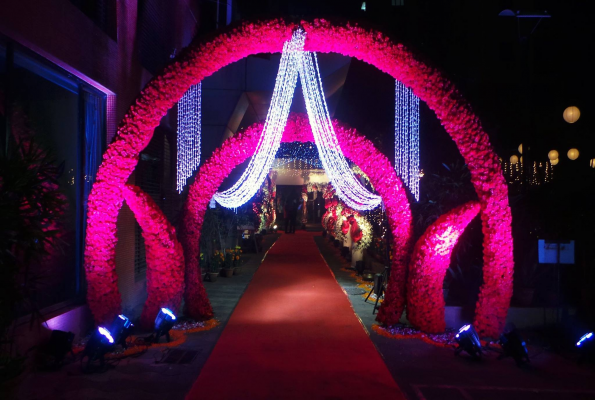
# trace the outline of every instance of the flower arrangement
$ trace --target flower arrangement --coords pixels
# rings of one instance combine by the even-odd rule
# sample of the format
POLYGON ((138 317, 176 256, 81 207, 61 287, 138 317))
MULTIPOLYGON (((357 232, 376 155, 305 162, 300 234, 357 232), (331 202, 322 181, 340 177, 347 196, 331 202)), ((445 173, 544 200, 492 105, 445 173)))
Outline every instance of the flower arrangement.
POLYGON ((224 253, 219 251, 220 250, 215 250, 214 255, 211 260, 211 265, 212 269, 211 272, 217 272, 221 270, 224 267, 225 259, 224 253))
MULTIPOLYGON (((426 65, 414 54, 402 45, 394 42, 380 32, 366 29, 351 23, 335 24, 323 19, 298 22, 307 33, 305 51, 337 52, 372 64, 406 85, 432 109, 459 149, 471 173, 471 179, 481 204, 484 239, 484 283, 481 288, 476 309, 475 326, 480 334, 497 336, 503 327, 512 294, 512 277, 513 269, 511 219, 507 187, 496 155, 478 119, 460 93, 439 71, 426 65)), ((276 19, 267 21, 247 22, 207 42, 195 41, 177 59, 149 82, 120 124, 117 135, 106 151, 88 200, 87 237, 85 251, 85 267, 88 284, 88 303, 97 321, 105 322, 119 311, 121 299, 118 290, 115 266, 116 220, 123 201, 123 188, 137 164, 139 154, 146 146, 160 120, 191 86, 225 66, 252 54, 280 52, 285 42, 299 24, 276 19)), ((345 156, 359 166, 384 200, 393 239, 393 253, 390 286, 378 315, 379 321, 389 325, 398 322, 405 305, 406 269, 411 248, 411 214, 405 191, 389 160, 375 150, 373 144, 352 130, 335 123, 338 140, 345 156)), ((183 231, 186 268, 185 281, 185 296, 188 314, 207 319, 213 314, 197 269, 199 253, 196 249, 206 205, 231 166, 253 154, 258 135, 247 128, 245 136, 237 135, 229 139, 227 149, 223 147, 213 153, 213 162, 202 166, 185 208, 186 218, 183 231)), ((307 117, 297 121, 289 121, 285 136, 294 141, 312 141, 307 117)))
POLYGON ((127 185, 123 193, 127 204, 132 211, 142 230, 142 234, 145 242, 147 267, 146 273, 147 287, 147 298, 141 316, 141 325, 145 328, 152 328, 156 317, 161 307, 167 307, 173 310, 179 309, 181 303, 184 281, 184 257, 181 245, 178 241, 174 228, 167 220, 155 202, 137 186, 127 185))
POLYGON ((223 268, 226 269, 233 269, 234 265, 235 257, 235 255, 231 249, 226 249, 225 252, 223 268))
POLYGON ((471 201, 445 214, 427 228, 415 245, 409 269, 409 277, 407 287, 407 318, 414 327, 429 333, 443 333, 446 327, 444 317, 445 304, 443 294, 443 282, 450 263, 452 252, 460 236, 468 225, 477 215, 480 209, 479 202, 471 201))
POLYGON ((233 256, 233 266, 234 268, 241 267, 242 263, 242 261, 241 257, 242 251, 240 246, 236 246, 231 252, 233 256))
POLYGON ((355 213, 354 217, 354 221, 351 225, 353 245, 355 250, 364 250, 368 248, 371 244, 373 239, 373 231, 371 223, 363 216, 355 213))

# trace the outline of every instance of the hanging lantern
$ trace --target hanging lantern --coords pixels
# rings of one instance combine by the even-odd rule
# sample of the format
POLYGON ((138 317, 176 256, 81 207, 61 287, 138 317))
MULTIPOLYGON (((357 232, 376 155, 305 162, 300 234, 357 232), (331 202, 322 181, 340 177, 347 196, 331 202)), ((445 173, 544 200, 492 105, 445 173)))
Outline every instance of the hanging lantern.
POLYGON ((568 158, 571 160, 576 160, 579 156, 579 151, 575 148, 571 148, 567 153, 568 158))
POLYGON ((557 157, 556 159, 550 160, 550 164, 553 166, 557 165, 559 161, 559 160, 557 157))
POLYGON ((521 154, 523 154, 523 144, 520 144, 518 148, 518 152, 521 154))
POLYGON ((513 154, 510 158, 511 165, 512 164, 517 164, 519 160, 518 156, 514 155, 513 154))
POLYGON ((568 107, 564 110, 563 115, 564 120, 568 123, 575 123, 580 117, 580 110, 575 106, 572 106, 568 107))
POLYGON ((590 162, 590 166, 591 168, 595 168, 595 159, 591 159, 590 162))
POLYGON ((559 155, 557 151, 555 150, 551 150, 548 154, 548 158, 551 160, 553 160, 558 159, 559 155))

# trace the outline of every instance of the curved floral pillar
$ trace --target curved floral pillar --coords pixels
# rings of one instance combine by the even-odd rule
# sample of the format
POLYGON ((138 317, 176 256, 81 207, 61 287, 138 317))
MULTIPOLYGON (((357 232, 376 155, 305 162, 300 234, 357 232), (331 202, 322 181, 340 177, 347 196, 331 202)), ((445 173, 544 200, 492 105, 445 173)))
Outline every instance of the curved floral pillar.
MULTIPOLYGON (((224 179, 237 166, 253 155, 265 123, 261 122, 253 125, 224 142, 201 167, 195 181, 190 188, 187 202, 184 208, 184 232, 183 239, 186 263, 186 288, 185 299, 189 308, 192 303, 196 313, 201 313, 209 301, 199 292, 201 287, 198 273, 200 232, 208 204, 224 179)), ((389 218, 394 226, 399 228, 395 230, 393 262, 396 269, 407 256, 410 246, 409 240, 411 236, 411 214, 405 190, 387 158, 376 149, 371 142, 351 128, 335 120, 333 123, 340 146, 345 156, 359 166, 368 176, 371 182, 383 199, 389 218)), ((282 137, 282 142, 315 142, 307 115, 291 112, 282 137)), ((404 307, 405 299, 405 274, 403 273, 400 281, 392 286, 395 297, 404 307)))
POLYGON ((445 310, 445 303, 443 293, 443 282, 451 260, 452 252, 460 236, 471 221, 476 217, 480 210, 480 203, 473 201, 456 208, 445 214, 427 228, 415 245, 409 267, 409 273, 407 285, 407 319, 415 327, 425 332, 432 333, 444 332, 445 328, 444 314, 445 310))
MULTIPOLYGON (((307 34, 304 50, 320 52, 334 52, 354 57, 373 65, 402 82, 433 110, 458 147, 471 173, 472 182, 479 197, 484 238, 484 279, 476 309, 475 325, 481 334, 496 336, 503 327, 512 293, 512 275, 513 269, 511 219, 507 189, 497 158, 478 119, 455 87, 437 70, 426 65, 414 54, 378 31, 368 30, 351 23, 336 24, 320 19, 300 22, 307 34)), ((120 304, 115 271, 116 218, 123 200, 122 189, 137 163, 139 153, 145 148, 160 120, 191 86, 225 66, 253 54, 281 52, 284 43, 298 24, 277 19, 267 21, 247 22, 206 42, 196 40, 171 64, 159 75, 149 82, 120 125, 115 140, 108 147, 89 198, 89 206, 85 263, 88 285, 88 303, 97 321, 116 314, 120 304)), ((392 324, 397 322, 403 310, 404 300, 395 287, 404 282, 407 260, 407 255, 394 259, 390 286, 378 317, 381 322, 392 324)), ((402 237, 403 226, 390 225, 394 237, 402 237)))
POLYGON ((125 201, 134 214, 142 230, 142 234, 145 242, 147 267, 146 271, 147 289, 147 298, 141 316, 141 325, 146 329, 153 328, 155 319, 161 307, 167 307, 173 310, 178 310, 181 304, 184 280, 184 257, 182 247, 177 239, 175 229, 167 220, 155 202, 137 186, 127 185, 123 191, 125 201))

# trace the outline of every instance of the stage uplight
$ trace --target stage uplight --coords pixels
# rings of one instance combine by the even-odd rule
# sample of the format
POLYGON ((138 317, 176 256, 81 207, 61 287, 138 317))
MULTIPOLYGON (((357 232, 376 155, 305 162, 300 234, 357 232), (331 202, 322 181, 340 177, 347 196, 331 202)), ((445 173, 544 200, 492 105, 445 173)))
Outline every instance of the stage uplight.
POLYGON ((72 351, 72 345, 75 335, 71 332, 67 332, 59 330, 52 330, 49 341, 45 345, 40 348, 40 363, 43 368, 52 369, 56 369, 61 366, 66 356, 69 352, 74 355, 72 351))
POLYGON ((581 337, 576 344, 576 348, 580 351, 579 361, 580 364, 588 359, 591 360, 595 357, 595 346, 594 333, 590 332, 581 337))
POLYGON ((175 323, 176 317, 170 309, 166 308, 161 308, 161 309, 155 320, 155 343, 158 343, 161 336, 165 335, 168 342, 170 341, 170 337, 169 332, 175 323))
POLYGON ((592 343, 593 341, 593 332, 589 332, 581 337, 579 341, 577 342, 576 346, 579 347, 585 347, 585 343, 592 343))
POLYGON ((530 362, 528 352, 525 341, 524 341, 515 327, 512 325, 504 331, 500 337, 499 342, 503 350, 502 358, 510 356, 514 359, 518 366, 520 366, 525 362, 530 362))
POLYGON ((467 352, 471 356, 476 359, 481 359, 482 355, 482 348, 479 336, 475 330, 472 325, 465 325, 460 328, 458 332, 455 336, 455 339, 458 345, 455 351, 455 356, 457 356, 463 351, 467 352))
POLYGON ((92 334, 83 352, 83 358, 88 356, 87 369, 88 369, 91 363, 98 359, 102 368, 105 362, 104 355, 113 348, 115 341, 110 331, 104 327, 99 326, 96 331, 92 334))
POLYGON ((121 314, 115 317, 110 328, 110 331, 113 336, 114 342, 116 344, 120 344, 125 348, 127 347, 126 340, 131 333, 133 325, 130 320, 130 319, 125 316, 121 314))

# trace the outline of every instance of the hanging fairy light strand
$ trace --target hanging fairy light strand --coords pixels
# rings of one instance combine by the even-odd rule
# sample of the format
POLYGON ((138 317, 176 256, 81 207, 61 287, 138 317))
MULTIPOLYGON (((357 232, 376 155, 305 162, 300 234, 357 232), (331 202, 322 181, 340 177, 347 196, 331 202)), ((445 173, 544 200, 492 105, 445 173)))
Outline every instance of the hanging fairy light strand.
POLYGON ((370 192, 356 179, 339 145, 323 94, 324 93, 317 60, 316 53, 307 52, 303 51, 300 66, 300 79, 310 123, 322 163, 339 197, 351 208, 358 210, 370 210, 381 204, 381 197, 370 192))
POLYGON ((277 151, 280 145, 282 134, 285 128, 298 76, 298 66, 305 39, 305 31, 297 30, 292 34, 292 39, 284 44, 283 51, 271 103, 259 141, 254 155, 251 159, 248 166, 238 181, 229 189, 223 192, 217 192, 214 197, 217 202, 226 208, 237 208, 251 199, 258 190, 269 172, 277 151))
POLYGON ((214 199, 223 206, 229 208, 236 208, 247 202, 258 190, 269 171, 279 148, 282 135, 285 128, 298 76, 299 74, 310 123, 322 164, 333 184, 339 197, 351 208, 359 210, 369 210, 381 204, 381 197, 371 193, 357 180, 340 148, 326 104, 316 54, 303 51, 305 32, 299 28, 293 33, 291 41, 285 42, 271 103, 259 142, 248 166, 238 181, 229 190, 215 193, 214 199))
POLYGON ((186 92, 178 103, 178 113, 177 152, 177 188, 178 192, 182 192, 187 180, 194 172, 200 163, 201 153, 201 83, 194 85, 186 92))
POLYGON ((419 163, 419 98, 414 95, 412 91, 399 81, 395 79, 395 169, 397 173, 401 178, 403 182, 409 189, 417 201, 419 200, 419 180, 420 176, 419 163))

